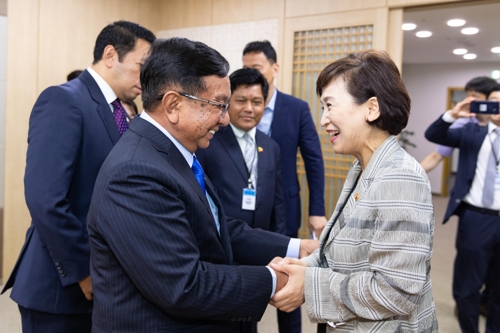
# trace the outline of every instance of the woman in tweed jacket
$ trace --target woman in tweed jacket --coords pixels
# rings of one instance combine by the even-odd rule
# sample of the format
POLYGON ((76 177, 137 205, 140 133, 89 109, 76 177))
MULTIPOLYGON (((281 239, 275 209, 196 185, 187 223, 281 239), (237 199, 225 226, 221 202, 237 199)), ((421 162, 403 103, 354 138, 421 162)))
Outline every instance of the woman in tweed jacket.
POLYGON ((430 278, 430 265, 434 226, 433 204, 428 178, 418 162, 401 148, 394 137, 407 125, 410 109, 410 99, 396 66, 385 52, 367 51, 357 54, 352 54, 329 65, 322 71, 317 81, 317 90, 323 109, 321 124, 330 135, 335 153, 353 155, 357 158, 349 172, 336 208, 320 239, 320 249, 301 261, 287 258, 271 267, 289 274, 289 283, 276 294, 270 303, 284 311, 290 311, 304 303, 311 322, 325 323, 329 332, 438 332, 430 278))

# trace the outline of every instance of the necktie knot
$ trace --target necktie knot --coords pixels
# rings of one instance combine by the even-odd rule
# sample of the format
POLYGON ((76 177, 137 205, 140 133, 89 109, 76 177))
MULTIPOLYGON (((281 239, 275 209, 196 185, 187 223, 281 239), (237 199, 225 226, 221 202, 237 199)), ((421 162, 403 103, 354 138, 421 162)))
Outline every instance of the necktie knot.
POLYGON ((206 193, 205 185, 204 172, 196 156, 193 156, 193 161, 192 170, 204 194, 205 193, 206 193))
POLYGON ((118 99, 117 99, 110 104, 113 106, 113 115, 119 131, 120 135, 123 135, 128 128, 128 122, 127 124, 126 114, 125 110, 122 105, 118 99))

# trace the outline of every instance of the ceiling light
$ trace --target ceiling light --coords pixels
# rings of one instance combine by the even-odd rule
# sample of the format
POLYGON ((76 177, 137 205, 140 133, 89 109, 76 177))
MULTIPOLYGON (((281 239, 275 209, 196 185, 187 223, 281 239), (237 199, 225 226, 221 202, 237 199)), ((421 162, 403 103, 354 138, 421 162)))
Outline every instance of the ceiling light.
POLYGON ((402 30, 414 30, 416 28, 416 24, 412 23, 404 23, 402 26, 402 30))
POLYGON ((452 19, 448 21, 447 20, 447 25, 451 27, 456 27, 463 26, 466 22, 465 20, 461 19, 452 19))
POLYGON ((493 47, 491 50, 492 53, 500 53, 500 47, 493 47))
POLYGON ((467 54, 463 55, 464 60, 465 59, 468 60, 476 59, 477 57, 477 55, 475 54, 467 54))
POLYGON ((426 38, 431 36, 432 34, 432 32, 428 31, 418 31, 416 34, 417 37, 422 38, 426 38))
POLYGON ((465 28, 461 30, 461 33, 467 35, 473 35, 478 33, 479 29, 474 27, 468 27, 470 28, 465 28))
POLYGON ((494 79, 499 79, 500 77, 500 70, 493 70, 491 74, 491 77, 494 79))
POLYGON ((467 49, 459 48, 455 49, 454 48, 453 53, 456 55, 463 55, 467 53, 468 52, 467 49))

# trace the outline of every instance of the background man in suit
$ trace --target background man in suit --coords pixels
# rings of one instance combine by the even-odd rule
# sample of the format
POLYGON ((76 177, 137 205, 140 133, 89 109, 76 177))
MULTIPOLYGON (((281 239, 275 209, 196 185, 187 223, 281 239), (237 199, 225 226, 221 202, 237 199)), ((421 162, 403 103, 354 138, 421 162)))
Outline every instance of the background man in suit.
MULTIPOLYGON (((259 71, 249 68, 244 68, 236 71, 230 75, 231 95, 229 112, 230 126, 221 128, 214 136, 208 148, 198 150, 196 154, 206 174, 210 179, 217 191, 218 196, 224 208, 226 215, 245 221, 249 226, 284 234, 286 229, 279 147, 275 141, 260 131, 256 129, 264 111, 268 90, 268 83, 259 71), (255 203, 249 205, 244 202, 249 196, 242 193, 255 194, 255 203)), ((245 323, 243 332, 257 332, 257 322, 245 323)))
POLYGON ((105 158, 126 128, 125 115, 118 99, 132 100, 141 93, 139 78, 140 69, 155 37, 152 32, 132 22, 119 21, 106 26, 98 36, 95 44, 93 64, 77 78, 63 85, 51 87, 42 92, 32 110, 29 126, 27 160, 25 176, 25 197, 32 219, 21 254, 4 290, 13 287, 11 298, 18 303, 22 318, 23 332, 91 332, 92 290, 90 274, 88 236, 86 228, 86 218, 96 177, 105 158))
MULTIPOLYGON (((459 118, 466 118, 474 116, 470 111, 470 103, 475 98, 469 97, 448 111, 428 128, 425 135, 428 140, 446 146, 460 148, 459 162, 456 180, 444 219, 444 223, 454 214, 458 215, 459 221, 456 244, 457 254, 454 269, 453 294, 457 305, 459 322, 463 332, 478 332, 478 322, 480 302, 480 290, 488 274, 492 275, 488 279, 492 292, 487 320, 487 332, 500 332, 500 171, 499 167, 500 115, 492 115, 486 127, 475 123, 468 123, 463 128, 450 129, 451 124, 459 118)), ((498 85, 494 92, 490 93, 489 99, 500 101, 500 89, 498 85)))
MULTIPOLYGON (((258 41, 247 44, 243 52, 243 66, 259 70, 267 80, 269 85, 269 92, 263 117, 256 128, 268 135, 276 141, 280 147, 286 224, 286 236, 297 237, 301 222, 300 197, 300 191, 297 173, 297 150, 299 147, 305 166, 308 185, 310 193, 309 198, 309 213, 308 224, 309 230, 319 238, 320 234, 327 222, 325 215, 324 200, 324 169, 320 141, 307 103, 292 96, 280 92, 275 88, 274 79, 278 74, 279 68, 275 50, 268 41, 258 41)), ((279 329, 281 333, 299 333, 301 329, 300 308, 290 313, 278 311, 278 317, 279 329)))
POLYGON ((212 182, 224 208, 226 215, 245 221, 250 227, 263 229, 285 234, 285 224, 279 148, 275 141, 255 128, 258 123, 264 111, 268 88, 267 80, 256 70, 245 68, 236 71, 230 75, 231 93, 230 107, 228 112, 230 120, 230 126, 222 128, 215 134, 208 148, 198 150, 196 154, 206 174, 212 182), (256 204, 243 208, 243 189, 253 189, 256 193, 256 204))
POLYGON ((292 239, 278 234, 251 228, 243 221, 226 218, 223 208, 208 177, 206 177, 194 153, 198 148, 206 148, 219 127, 227 125, 230 91, 228 74, 229 64, 218 52, 202 43, 179 38, 155 41, 141 72, 144 111, 132 121, 130 128, 109 154, 98 175, 88 217, 94 297, 93 332, 170 332, 174 331, 205 332, 240 332, 240 322, 260 320, 270 298, 286 282, 286 276, 276 275, 272 269, 264 267, 273 257, 311 252, 319 244, 315 241, 292 239), (232 261, 253 266, 231 265, 232 261))

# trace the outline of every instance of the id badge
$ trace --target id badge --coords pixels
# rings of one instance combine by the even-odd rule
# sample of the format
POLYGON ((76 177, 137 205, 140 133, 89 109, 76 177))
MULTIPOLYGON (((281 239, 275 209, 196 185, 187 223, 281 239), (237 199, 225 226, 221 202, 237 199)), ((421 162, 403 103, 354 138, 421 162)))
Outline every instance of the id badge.
POLYGON ((242 203, 242 209, 247 210, 255 210, 256 200, 256 190, 254 189, 248 188, 244 188, 243 190, 242 203))

